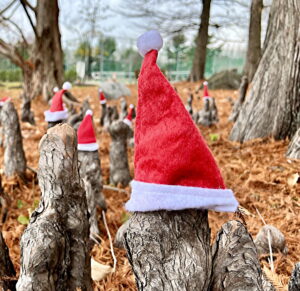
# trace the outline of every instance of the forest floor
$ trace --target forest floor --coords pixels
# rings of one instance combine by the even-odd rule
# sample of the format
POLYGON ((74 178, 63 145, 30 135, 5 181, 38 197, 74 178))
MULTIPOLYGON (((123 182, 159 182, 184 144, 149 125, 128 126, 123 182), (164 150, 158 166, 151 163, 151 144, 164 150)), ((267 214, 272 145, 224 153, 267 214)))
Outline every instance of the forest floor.
MULTIPOLYGON (((287 290, 287 286, 290 275, 295 263, 300 261, 300 183, 293 183, 293 175, 300 172, 300 161, 290 160, 285 157, 288 141, 275 141, 271 138, 259 139, 242 144, 231 142, 227 139, 233 123, 228 121, 228 117, 231 111, 231 107, 228 96, 236 100, 237 92, 228 90, 211 90, 211 95, 216 98, 220 120, 219 124, 209 128, 199 127, 214 155, 221 169, 227 187, 233 190, 241 206, 246 209, 245 219, 250 233, 255 237, 259 230, 263 226, 263 222, 257 213, 259 211, 267 224, 275 225, 285 236, 289 250, 287 255, 279 254, 274 254, 274 272, 271 271, 265 255, 261 257, 261 263, 268 276, 276 286, 276 290, 287 290)), ((2 228, 5 240, 9 248, 11 257, 18 273, 20 269, 20 237, 26 226, 18 221, 25 222, 21 215, 27 217, 37 204, 40 196, 40 191, 32 173, 28 170, 29 183, 25 184, 20 180, 3 178, 3 186, 11 201, 7 219, 2 228)), ((49 107, 38 100, 32 104, 35 115, 37 126, 32 126, 23 122, 21 126, 24 140, 24 148, 29 167, 36 170, 39 157, 38 146, 40 139, 46 131, 46 124, 43 113, 49 107)), ((97 87, 75 87, 71 92, 81 101, 90 95, 90 102, 94 113, 101 160, 102 171, 104 184, 109 184, 109 156, 110 136, 99 126, 100 106, 98 99, 97 87)), ((104 280, 94 283, 94 290, 136 290, 132 271, 124 250, 115 249, 118 262, 116 272, 107 276, 104 280)), ((124 204, 129 198, 129 194, 105 190, 104 195, 108 204, 107 217, 108 224, 113 239, 119 226, 130 216, 124 209, 124 204)), ((104 264, 112 264, 113 260, 110 252, 109 241, 102 220, 99 219, 102 243, 94 246, 92 253, 94 259, 104 264)), ((209 221, 212 232, 212 243, 218 230, 225 221, 235 218, 233 214, 209 212, 209 221)), ((8 90, 0 86, 0 97, 11 96, 20 113, 20 89, 8 90)), ((187 88, 194 88, 200 84, 183 82, 175 85, 183 101, 187 100, 187 88)), ((126 102, 137 104, 137 86, 131 85, 132 95, 126 102)), ((130 168, 133 176, 133 149, 128 149, 130 168)), ((194 107, 199 109, 203 106, 202 100, 195 95, 194 107)), ((3 149, 0 148, 0 164, 3 165, 3 149)), ((119 101, 108 101, 109 105, 119 104, 119 101)), ((128 186, 127 193, 131 192, 128 186)), ((201 90, 198 96, 202 96, 201 90)))

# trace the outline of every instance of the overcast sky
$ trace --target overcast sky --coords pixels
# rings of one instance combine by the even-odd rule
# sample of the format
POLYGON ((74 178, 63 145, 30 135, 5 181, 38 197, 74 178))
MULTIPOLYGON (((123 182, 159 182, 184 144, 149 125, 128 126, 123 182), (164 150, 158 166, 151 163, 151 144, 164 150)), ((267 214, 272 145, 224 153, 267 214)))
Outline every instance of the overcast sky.
MULTIPOLYGON (((148 24, 149 29, 160 29, 151 23, 151 19, 131 19, 114 12, 124 5, 124 0, 112 0, 108 1, 90 0, 59 0, 60 10, 60 26, 62 37, 62 41, 63 47, 73 49, 77 46, 80 41, 84 36, 86 29, 84 18, 80 10, 85 3, 96 1, 95 3, 99 3, 100 11, 98 24, 101 31, 104 35, 115 37, 119 48, 131 46, 134 46, 136 38, 145 30, 144 23, 148 24), (101 11, 102 7, 107 6, 108 3, 109 8, 105 13, 101 11), (143 23, 143 26, 138 24, 143 23)), ((249 17, 249 8, 238 5, 233 5, 226 7, 221 7, 213 0, 211 8, 211 19, 217 20, 219 14, 228 15, 229 25, 216 29, 210 28, 210 33, 215 35, 217 40, 215 44, 225 43, 227 47, 245 48, 247 43, 247 38, 248 30, 247 25, 249 17), (242 15, 243 21, 238 25, 234 24, 236 21, 233 15, 242 15), (233 24, 230 25, 231 20, 233 24)), ((29 39, 32 32, 21 5, 16 11, 14 18, 24 29, 29 39)), ((196 34, 196 28, 185 33, 188 40, 191 43, 196 34)), ((0 0, 0 9, 10 2, 10 0, 0 0)), ((267 13, 264 13, 263 18, 264 30, 266 25, 267 13)), ((239 0, 250 7, 251 0, 239 0)), ((0 31, 1 37, 10 38, 11 36, 0 31)), ((199 15, 200 9, 201 8, 199 4, 199 11, 195 11, 195 15, 199 15)), ((164 1, 157 0, 157 4, 161 2, 163 7, 164 1)), ((270 0, 265 0, 265 2, 270 2, 270 0)), ((168 35, 164 35, 166 40, 168 35)), ((186 1, 182 0, 183 4, 186 1)), ((33 3, 36 1, 30 1, 33 3)))

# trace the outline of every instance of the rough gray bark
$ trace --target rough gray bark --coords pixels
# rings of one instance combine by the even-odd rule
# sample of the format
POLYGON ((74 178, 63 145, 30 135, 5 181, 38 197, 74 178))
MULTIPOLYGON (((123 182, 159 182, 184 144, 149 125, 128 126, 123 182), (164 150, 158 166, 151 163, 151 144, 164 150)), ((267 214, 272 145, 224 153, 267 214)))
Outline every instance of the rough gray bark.
POLYGON ((263 291, 262 284, 262 273, 257 254, 255 245, 245 226, 241 222, 235 221, 229 221, 223 225, 220 231, 218 232, 216 241, 213 246, 213 273, 211 283, 211 290, 221 291, 222 290, 232 290, 263 291))
POLYGON ((35 125, 34 114, 32 110, 31 112, 31 100, 23 97, 20 97, 24 100, 23 101, 21 112, 21 121, 24 122, 28 122, 33 125, 35 125))
POLYGON ((211 275, 211 261, 210 230, 208 224, 207 211, 193 210, 187 210, 183 211, 162 211, 139 213, 134 213, 129 220, 127 230, 124 236, 124 243, 129 261, 132 265, 136 280, 138 290, 199 290, 208 290, 209 283, 209 279, 211 275))
POLYGON ((246 61, 244 71, 245 74, 248 78, 249 82, 251 82, 258 66, 261 55, 261 17, 263 5, 263 0, 252 0, 250 14, 249 34, 248 37, 248 45, 246 61))
POLYGON ((6 291, 10 290, 13 291, 15 290, 16 280, 15 278, 16 274, 14 267, 9 256, 9 251, 2 235, 2 233, 0 230, 0 290, 6 291))
POLYGON ((300 100, 299 96, 300 88, 300 71, 299 67, 300 61, 300 44, 299 40, 300 34, 300 8, 299 1, 293 0, 280 0, 272 2, 264 52, 254 77, 250 91, 242 107, 239 115, 232 129, 230 136, 230 140, 243 142, 251 139, 272 136, 276 139, 283 139, 293 136, 300 125, 300 100))
POLYGON ((269 243, 268 236, 269 236, 273 253, 278 253, 280 252, 286 255, 288 253, 288 249, 286 245, 286 241, 284 236, 280 230, 275 227, 271 225, 264 225, 260 230, 256 237, 254 241, 255 244, 259 255, 264 254, 268 254, 270 250, 269 249, 269 243))
POLYGON ((218 111, 216 104, 215 99, 213 96, 210 101, 211 101, 211 111, 212 119, 213 123, 217 123, 219 122, 218 111))
POLYGON ((120 105, 121 109, 120 119, 123 120, 127 115, 127 103, 125 98, 123 96, 120 101, 120 105))
POLYGON ((0 204, 1 208, 0 217, 0 224, 3 224, 6 220, 9 207, 10 197, 5 193, 3 188, 2 185, 2 177, 0 174, 0 204))
POLYGON ((102 183, 101 169, 99 156, 97 151, 87 152, 89 151, 78 151, 78 158, 79 164, 80 176, 84 183, 85 190, 87 199, 88 209, 90 215, 89 219, 90 227, 90 239, 98 241, 99 239, 98 237, 100 233, 98 226, 97 213, 97 204, 104 210, 108 209, 107 208, 106 203, 102 191, 103 188, 102 183))
POLYGON ((291 276, 288 287, 288 291, 299 291, 300 289, 300 263, 298 263, 296 264, 291 276))
POLYGON ((202 79, 204 79, 205 68, 206 54, 206 49, 208 42, 208 32, 210 13, 211 0, 202 0, 202 12, 200 18, 200 24, 196 40, 196 46, 194 55, 193 64, 192 70, 189 79, 191 81, 198 81, 202 79))
POLYGON ((122 121, 115 121, 108 127, 108 131, 112 139, 110 147, 110 182, 114 185, 118 185, 119 183, 124 187, 128 185, 131 179, 128 162, 127 145, 127 139, 130 127, 122 121))
POLYGON ((248 77, 243 75, 239 90, 239 96, 237 100, 234 104, 234 105, 233 109, 229 118, 229 120, 235 122, 237 119, 240 112, 242 106, 245 100, 246 95, 249 83, 248 81, 248 77))
POLYGON ((123 241, 124 238, 128 228, 129 224, 129 220, 128 220, 125 222, 119 227, 115 237, 114 244, 115 247, 120 248, 124 248, 123 241))
POLYGON ((12 102, 8 101, 3 105, 1 112, 1 120, 3 128, 4 138, 4 145, 5 149, 4 156, 4 172, 7 177, 12 176, 16 174, 22 177, 25 177, 26 167, 26 160, 24 152, 23 147, 22 137, 20 128, 19 119, 17 112, 12 102))
POLYGON ((39 206, 32 214, 30 222, 21 239, 21 266, 20 275, 17 285, 17 291, 73 291, 79 289, 83 291, 92 291, 90 257, 88 245, 89 239, 89 228, 87 204, 85 192, 79 174, 77 154, 77 141, 75 132, 68 124, 62 124, 48 130, 40 142, 39 174, 38 172, 39 184, 42 194, 39 206))
POLYGON ((292 140, 289 145, 287 152, 287 154, 286 154, 288 158, 299 159, 300 159, 300 127, 295 134, 292 140))

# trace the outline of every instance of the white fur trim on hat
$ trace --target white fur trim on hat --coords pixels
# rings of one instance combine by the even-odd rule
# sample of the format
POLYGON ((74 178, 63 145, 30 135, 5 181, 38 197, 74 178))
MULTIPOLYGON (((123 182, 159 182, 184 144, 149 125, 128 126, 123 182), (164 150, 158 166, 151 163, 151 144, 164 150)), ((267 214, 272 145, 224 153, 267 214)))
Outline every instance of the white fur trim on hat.
POLYGON ((0 101, 0 107, 2 107, 5 103, 5 101, 0 101))
POLYGON ((97 143, 90 143, 86 144, 78 144, 78 150, 81 151, 94 151, 98 150, 99 147, 97 143))
POLYGON ((208 83, 209 82, 205 81, 204 80, 203 85, 208 85, 208 83))
POLYGON ((125 118, 124 120, 123 118, 123 122, 130 127, 131 127, 132 123, 129 119, 125 118))
POLYGON ((70 90, 72 88, 72 84, 69 82, 64 82, 63 87, 61 87, 65 90, 70 90))
POLYGON ((44 112, 46 122, 53 122, 61 120, 64 120, 68 118, 68 110, 67 110, 52 112, 49 110, 48 110, 44 112))
POLYGON ((158 51, 162 48, 163 44, 163 40, 159 32, 155 30, 151 30, 141 35, 137 40, 137 47, 140 54, 144 57, 149 51, 153 50, 153 49, 158 51))
POLYGON ((89 109, 88 109, 85 114, 85 116, 89 115, 93 116, 93 111, 89 109))
POLYGON ((102 92, 103 91, 102 88, 98 88, 100 89, 97 91, 102 92))
POLYGON ((108 102, 105 100, 100 100, 100 104, 106 104, 108 102))
POLYGON ((58 87, 54 87, 53 90, 54 94, 55 93, 59 91, 59 88, 58 87))
POLYGON ((131 104, 130 103, 129 108, 134 108, 134 106, 135 105, 131 104))
POLYGON ((133 212, 142 212, 162 210, 168 210, 199 209, 208 209, 223 212, 235 212, 238 206, 238 203, 231 189, 213 189, 196 187, 172 185, 166 185, 142 182, 134 180, 131 183, 132 190, 130 199, 126 204, 126 210, 133 212))

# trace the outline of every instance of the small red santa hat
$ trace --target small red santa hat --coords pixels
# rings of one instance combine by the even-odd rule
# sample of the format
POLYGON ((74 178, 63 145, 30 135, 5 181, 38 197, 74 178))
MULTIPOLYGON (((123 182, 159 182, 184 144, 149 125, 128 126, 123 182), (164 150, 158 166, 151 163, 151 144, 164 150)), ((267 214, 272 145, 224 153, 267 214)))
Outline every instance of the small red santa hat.
POLYGON ((63 97, 64 93, 68 90, 64 89, 62 89, 55 93, 54 97, 52 99, 50 110, 44 111, 45 119, 48 122, 53 122, 61 120, 64 120, 68 118, 68 111, 64 106, 63 101, 63 97))
POLYGON ((177 210, 196 208, 231 212, 237 209, 238 204, 231 190, 226 189, 219 169, 205 141, 186 110, 180 98, 160 70, 156 63, 158 52, 163 43, 161 36, 157 31, 151 31, 142 35, 137 41, 138 49, 144 57, 138 81, 138 99, 135 135, 135 155, 134 159, 135 177, 131 184, 132 188, 131 198, 126 205, 127 210, 134 211, 177 210))
POLYGON ((78 140, 78 150, 83 151, 94 151, 98 150, 98 145, 96 139, 93 123, 93 121, 92 117, 93 113, 91 110, 87 110, 84 118, 79 127, 77 132, 78 140))
POLYGON ((203 98, 212 98, 209 96, 208 89, 208 82, 206 81, 203 82, 204 88, 203 98))
POLYGON ((102 89, 100 87, 99 90, 99 96, 100 104, 106 104, 107 101, 102 89))
POLYGON ((6 101, 10 100, 10 97, 4 97, 0 99, 0 107, 2 107, 6 101))
POLYGON ((126 117, 125 118, 124 120, 123 118, 123 122, 129 126, 130 127, 132 126, 132 122, 134 109, 134 105, 132 104, 130 104, 129 109, 129 111, 126 117))

